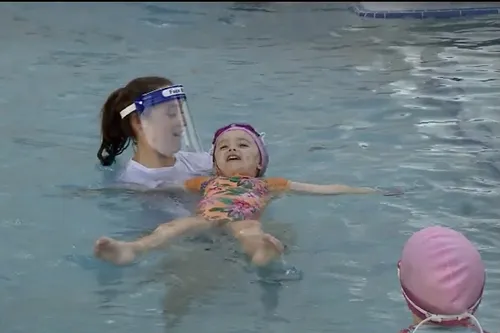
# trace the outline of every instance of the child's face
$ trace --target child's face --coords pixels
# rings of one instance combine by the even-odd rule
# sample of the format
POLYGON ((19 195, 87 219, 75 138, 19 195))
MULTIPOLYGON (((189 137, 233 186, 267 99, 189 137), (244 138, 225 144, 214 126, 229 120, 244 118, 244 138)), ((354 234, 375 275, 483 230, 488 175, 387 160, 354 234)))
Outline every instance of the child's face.
POLYGON ((242 130, 234 129, 236 130, 230 130, 220 135, 215 144, 214 156, 215 158, 215 165, 223 176, 244 175, 255 177, 260 167, 260 156, 258 148, 253 139, 249 134, 242 130))

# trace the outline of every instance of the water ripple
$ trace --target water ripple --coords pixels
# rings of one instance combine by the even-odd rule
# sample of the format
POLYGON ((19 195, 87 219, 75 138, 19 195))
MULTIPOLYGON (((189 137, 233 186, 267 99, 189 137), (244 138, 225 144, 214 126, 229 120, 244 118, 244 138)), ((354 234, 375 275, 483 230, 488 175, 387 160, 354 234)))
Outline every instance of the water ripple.
POLYGON ((363 20, 345 10, 345 4, 271 3, 58 3, 40 5, 36 3, 0 3, 3 14, 0 104, 4 117, 0 125, 1 146, 0 217, 1 269, 0 307, 7 309, 2 322, 8 332, 45 331, 160 332, 167 330, 221 332, 249 332, 358 331, 395 332, 409 324, 409 315, 397 287, 396 262, 405 240, 417 229, 436 224, 447 225, 462 231, 479 247, 487 267, 488 278, 480 318, 487 330, 500 326, 495 310, 500 306, 499 234, 500 134, 499 98, 500 78, 500 23, 492 18, 438 21, 389 21, 363 20), (322 197, 286 196, 273 203, 265 226, 289 245, 288 261, 305 272, 305 279, 272 289, 257 284, 233 242, 217 242, 210 236, 179 241, 169 251, 155 254, 138 264, 119 269, 94 260, 91 251, 94 240, 104 234, 128 238, 139 236, 172 216, 171 198, 159 196, 107 195, 80 195, 67 190, 68 186, 83 188, 105 181, 108 170, 95 172, 96 154, 99 142, 99 110, 108 93, 138 75, 164 75, 189 87, 190 103, 202 139, 208 142, 214 128, 227 121, 250 121, 266 133, 272 160, 268 174, 304 181, 405 188, 403 197, 355 196, 322 197))

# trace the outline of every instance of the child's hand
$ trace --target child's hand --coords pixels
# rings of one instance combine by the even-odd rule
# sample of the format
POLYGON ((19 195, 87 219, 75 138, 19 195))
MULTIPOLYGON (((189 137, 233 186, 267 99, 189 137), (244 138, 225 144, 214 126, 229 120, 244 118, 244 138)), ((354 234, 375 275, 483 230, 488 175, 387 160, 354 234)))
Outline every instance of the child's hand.
POLYGON ((377 190, 381 192, 382 195, 387 196, 399 196, 404 194, 404 192, 402 189, 396 188, 377 188, 377 190))

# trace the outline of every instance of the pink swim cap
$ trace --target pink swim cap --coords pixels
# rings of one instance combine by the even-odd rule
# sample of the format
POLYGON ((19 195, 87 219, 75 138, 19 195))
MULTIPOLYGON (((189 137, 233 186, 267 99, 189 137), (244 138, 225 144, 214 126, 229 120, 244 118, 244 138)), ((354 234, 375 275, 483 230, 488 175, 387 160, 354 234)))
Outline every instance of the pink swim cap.
POLYGON ((402 287, 409 306, 413 313, 424 320, 426 315, 412 306, 411 302, 427 312, 438 315, 460 315, 468 312, 473 314, 479 305, 485 283, 485 268, 478 251, 466 237, 457 231, 445 227, 436 226, 423 229, 412 235, 404 247, 399 265, 400 271, 400 282, 402 287))

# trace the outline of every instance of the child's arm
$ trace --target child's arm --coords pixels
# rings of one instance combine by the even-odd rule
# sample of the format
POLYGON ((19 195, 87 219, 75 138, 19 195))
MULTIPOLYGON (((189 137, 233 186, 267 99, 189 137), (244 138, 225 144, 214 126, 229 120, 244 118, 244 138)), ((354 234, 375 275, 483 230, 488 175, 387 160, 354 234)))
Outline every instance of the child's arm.
POLYGON ((312 194, 328 195, 351 194, 364 194, 379 193, 385 196, 392 196, 401 195, 405 192, 399 189, 381 190, 367 187, 357 188, 344 185, 333 184, 325 185, 302 183, 290 181, 284 178, 268 178, 267 180, 270 190, 276 194, 291 191, 312 194))
POLYGON ((313 194, 331 195, 344 194, 363 194, 374 193, 378 191, 376 189, 368 188, 356 188, 343 185, 332 184, 330 185, 323 185, 304 183, 295 182, 288 180, 284 178, 268 178, 266 180, 271 190, 276 193, 282 193, 291 191, 295 192, 299 192, 313 194))
POLYGON ((369 194, 378 192, 376 189, 363 187, 364 188, 357 188, 344 185, 333 184, 325 185, 302 183, 297 182, 289 181, 288 187, 290 191, 306 193, 313 194, 332 195, 347 194, 369 194))

